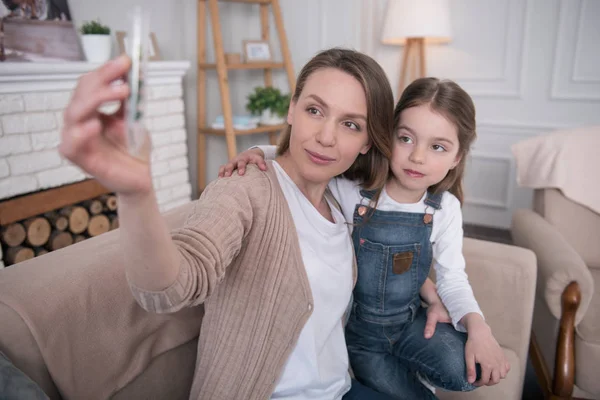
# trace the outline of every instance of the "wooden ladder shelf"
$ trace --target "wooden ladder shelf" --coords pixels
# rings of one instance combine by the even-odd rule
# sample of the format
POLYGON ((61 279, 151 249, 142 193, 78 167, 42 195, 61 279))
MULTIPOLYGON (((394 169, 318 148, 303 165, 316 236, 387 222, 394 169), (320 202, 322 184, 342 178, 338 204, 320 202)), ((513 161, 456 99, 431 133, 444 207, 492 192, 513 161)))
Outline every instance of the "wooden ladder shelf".
POLYGON ((206 135, 220 135, 226 138, 228 157, 232 158, 237 154, 236 141, 236 136, 243 135, 269 133, 270 143, 275 144, 277 133, 285 128, 286 124, 271 126, 260 126, 254 129, 244 130, 236 130, 233 126, 233 118, 228 77, 228 71, 256 69, 263 70, 264 74, 264 85, 268 87, 273 84, 272 69, 285 69, 291 94, 295 88, 295 76, 282 18, 281 9, 278 0, 198 0, 197 16, 198 26, 198 148, 198 188, 201 192, 206 185, 206 135), (283 62, 243 63, 226 64, 218 6, 218 2, 229 2, 257 4, 260 8, 261 40, 270 41, 269 14, 269 6, 272 11, 283 58, 283 62), (215 129, 208 127, 206 115, 206 70, 216 69, 218 78, 225 129, 215 129), (213 37, 216 62, 210 63, 206 61, 206 37, 205 24, 207 11, 209 11, 213 37))

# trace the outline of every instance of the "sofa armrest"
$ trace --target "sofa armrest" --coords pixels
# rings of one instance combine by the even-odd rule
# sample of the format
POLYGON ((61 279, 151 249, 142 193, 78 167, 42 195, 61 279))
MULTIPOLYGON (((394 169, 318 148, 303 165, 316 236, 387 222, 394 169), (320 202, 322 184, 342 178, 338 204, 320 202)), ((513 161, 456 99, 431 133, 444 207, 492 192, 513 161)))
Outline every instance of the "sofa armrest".
POLYGON ((535 255, 531 251, 513 246, 486 241, 465 238, 463 251, 466 261, 466 268, 473 291, 487 321, 500 345, 514 351, 522 362, 523 371, 527 357, 535 296, 536 278, 536 264, 535 255))
POLYGON ((540 293, 544 295, 545 300, 552 314, 558 321, 561 317, 562 305, 562 294, 569 284, 574 281, 578 283, 581 294, 581 299, 575 320, 575 325, 578 325, 586 314, 594 293, 594 281, 588 267, 581 257, 555 228, 541 216, 531 210, 521 209, 516 211, 513 216, 511 231, 514 243, 519 246, 532 250, 536 255, 538 262, 538 282, 540 293))

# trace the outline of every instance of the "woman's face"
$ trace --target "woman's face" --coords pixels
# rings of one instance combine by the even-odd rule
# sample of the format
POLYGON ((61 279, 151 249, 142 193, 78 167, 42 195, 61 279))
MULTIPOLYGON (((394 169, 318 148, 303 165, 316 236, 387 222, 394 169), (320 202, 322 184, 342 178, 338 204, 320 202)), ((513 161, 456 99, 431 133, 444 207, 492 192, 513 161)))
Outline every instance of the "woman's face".
POLYGON ((367 103, 362 85, 351 75, 334 68, 323 68, 308 76, 301 94, 297 101, 290 104, 287 121, 291 126, 291 132, 289 154, 299 175, 308 182, 317 183, 327 182, 332 178, 346 171, 353 163, 359 154, 365 154, 370 148, 369 138, 367 130, 367 103))

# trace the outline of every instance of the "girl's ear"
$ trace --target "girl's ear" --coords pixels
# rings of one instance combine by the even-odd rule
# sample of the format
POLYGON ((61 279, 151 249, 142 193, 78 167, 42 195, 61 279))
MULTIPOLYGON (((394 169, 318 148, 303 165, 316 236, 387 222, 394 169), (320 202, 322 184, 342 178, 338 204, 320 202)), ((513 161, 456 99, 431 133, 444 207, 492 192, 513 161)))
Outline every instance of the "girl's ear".
POLYGON ((462 158, 462 154, 457 154, 457 155, 450 169, 454 169, 460 162, 462 158))

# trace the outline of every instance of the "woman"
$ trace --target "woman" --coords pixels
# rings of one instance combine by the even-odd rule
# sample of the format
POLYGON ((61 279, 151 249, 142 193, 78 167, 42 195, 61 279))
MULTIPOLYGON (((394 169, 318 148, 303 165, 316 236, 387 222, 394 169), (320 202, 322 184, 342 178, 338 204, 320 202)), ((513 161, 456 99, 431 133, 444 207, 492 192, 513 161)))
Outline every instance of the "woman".
POLYGON ((392 92, 383 70, 371 57, 350 50, 332 49, 317 54, 300 72, 287 117, 288 130, 284 133, 288 147, 266 172, 251 167, 244 176, 214 181, 204 191, 184 227, 170 233, 160 214, 152 185, 148 149, 138 158, 127 154, 123 113, 108 117, 95 111, 102 102, 127 99, 128 86, 110 84, 127 73, 131 61, 122 56, 81 79, 67 108, 60 150, 63 155, 118 195, 122 250, 129 284, 138 303, 149 312, 171 312, 203 303, 205 314, 199 338, 197 363, 190 397, 194 399, 294 399, 387 398, 350 380, 342 320, 350 300, 356 274, 351 241, 341 212, 326 194, 327 184, 332 178, 345 172, 368 187, 380 187, 385 181, 388 166, 375 164, 390 157, 378 153, 393 126, 392 92))

